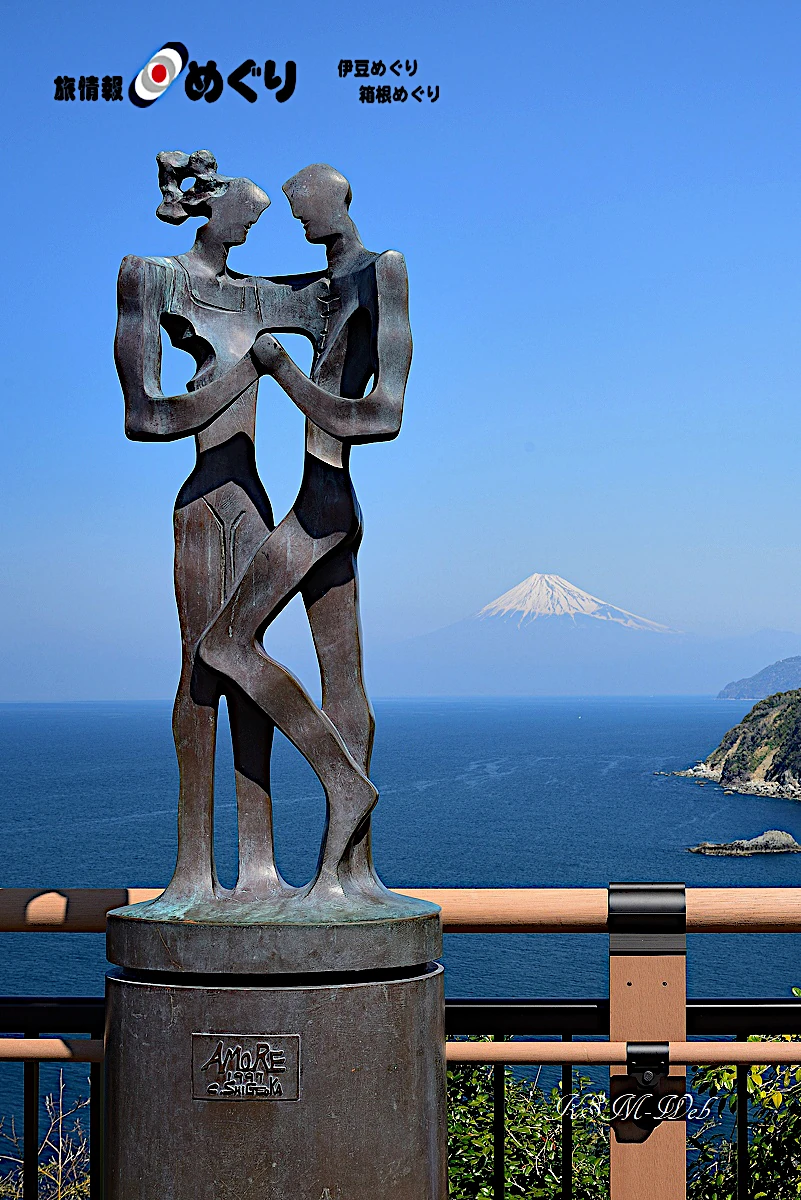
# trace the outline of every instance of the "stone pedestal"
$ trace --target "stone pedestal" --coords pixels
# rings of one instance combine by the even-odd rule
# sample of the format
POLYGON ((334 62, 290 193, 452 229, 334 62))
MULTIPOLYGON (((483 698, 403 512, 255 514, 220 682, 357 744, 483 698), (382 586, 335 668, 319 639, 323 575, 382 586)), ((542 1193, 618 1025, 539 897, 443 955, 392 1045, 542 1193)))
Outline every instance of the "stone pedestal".
MULTIPOLYGON (((228 926, 216 931, 175 924, 158 934, 159 920, 141 920, 145 904, 113 913, 109 925, 109 957, 123 965, 107 979, 107 1200, 384 1200, 443 1200, 447 1197, 443 978, 441 966, 431 960, 439 950, 439 918, 431 905, 398 918, 411 921, 403 937, 390 922, 367 921, 360 930, 314 927, 307 948, 318 947, 305 961, 334 960, 338 941, 349 966, 348 944, 377 947, 377 959, 390 957, 391 944, 402 958, 435 951, 422 961, 342 970, 280 970, 268 972, 270 926, 228 926), (221 943, 238 973, 190 969, 221 943), (169 964, 174 969, 142 970, 139 965, 157 943, 162 947, 156 965, 169 964)), ((289 948, 302 956, 305 934, 299 925, 290 937, 284 928, 271 928, 278 950, 271 961, 297 967, 289 948)))

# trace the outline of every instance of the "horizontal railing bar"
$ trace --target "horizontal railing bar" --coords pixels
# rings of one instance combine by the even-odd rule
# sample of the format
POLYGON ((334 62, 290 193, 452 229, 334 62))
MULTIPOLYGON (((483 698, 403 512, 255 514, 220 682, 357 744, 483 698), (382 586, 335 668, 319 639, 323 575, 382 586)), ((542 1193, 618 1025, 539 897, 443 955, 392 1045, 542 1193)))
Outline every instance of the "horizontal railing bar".
POLYGON ((0 1032, 29 1034, 35 1032, 40 1034, 89 1033, 102 1036, 105 1020, 105 1001, 103 997, 0 997, 0 1032))
POLYGON ((99 1062, 103 1061, 104 1047, 103 1039, 81 1038, 72 1039, 58 1038, 0 1038, 0 1061, 27 1062, 34 1061, 47 1062, 51 1061, 70 1062, 99 1062))
MULTIPOLYGON (((446 1031, 449 1035, 471 1034, 607 1036, 609 1031, 609 1002, 607 998, 448 999, 445 1006, 446 1031)), ((692 1035, 760 1034, 801 1034, 801 998, 688 998, 686 1007, 688 1032, 692 1035)), ((0 997, 0 1032, 25 1034, 84 1033, 101 1036, 104 1025, 105 1000, 101 997, 20 997, 0 997)))
POLYGON ((725 1034, 742 1035, 801 1034, 801 999, 731 999, 711 1000, 687 999, 687 1033, 694 1035, 710 1035, 725 1034))
MULTIPOLYGON (((445 1016, 447 1034, 563 1035, 609 1035, 609 1001, 605 998, 553 998, 519 999, 492 998, 488 999, 446 999, 445 1016)), ((687 1000, 687 1028, 690 1035, 763 1034, 801 1034, 801 999, 773 998, 694 999, 687 1000)), ((105 1000, 101 997, 21 997, 0 997, 0 1030, 9 1033, 89 1033, 100 1037, 104 1026, 105 1000)))
MULTIPOLYGON (((395 889, 401 894, 417 896, 439 904, 442 909, 444 931, 451 933, 607 933, 607 890, 602 888, 410 889, 395 889)), ((161 894, 161 889, 34 889, 0 888, 0 932, 104 932, 108 910, 154 898, 161 894)), ((801 888, 742 888, 687 888, 687 931, 694 933, 801 933, 801 888)))
MULTIPOLYGON (((492 999, 446 999, 446 1030, 447 1034, 563 1035, 584 1035, 607 1036, 609 1032, 609 999, 492 999)), ((801 1034, 801 998, 748 998, 704 999, 688 998, 686 1008, 687 1032, 692 1035, 761 1034, 801 1034)))
POLYGON ((507 1000, 500 999, 474 1000, 446 999, 445 1008, 446 1030, 448 1034, 507 1034, 609 1035, 609 1001, 605 999, 557 999, 507 1000))
MULTIPOLYGON (((604 888, 540 888, 466 889, 398 889, 402 894, 413 895, 439 904, 443 912, 443 925, 446 932, 589 933, 607 933, 608 892, 604 888)), ((801 932, 801 888, 686 888, 686 927, 690 933, 801 932)))
MULTIPOLYGON (((452 1063, 519 1064, 626 1065, 627 1046, 626 1042, 484 1042, 450 1041, 446 1043, 446 1059, 452 1063)), ((696 1065, 746 1065, 769 1064, 798 1065, 801 1061, 801 1043, 749 1042, 670 1042, 670 1063, 677 1066, 696 1065)), ((0 1038, 0 1062, 99 1062, 103 1060, 104 1044, 102 1039, 82 1038, 72 1039, 50 1038, 0 1038)))
MULTIPOLYGON (((449 1063, 552 1065, 625 1065, 627 1060, 627 1042, 485 1042, 447 1041, 446 1058, 449 1063)), ((757 1065, 801 1065, 801 1043, 753 1042, 698 1042, 669 1042, 670 1062, 674 1066, 757 1065)))

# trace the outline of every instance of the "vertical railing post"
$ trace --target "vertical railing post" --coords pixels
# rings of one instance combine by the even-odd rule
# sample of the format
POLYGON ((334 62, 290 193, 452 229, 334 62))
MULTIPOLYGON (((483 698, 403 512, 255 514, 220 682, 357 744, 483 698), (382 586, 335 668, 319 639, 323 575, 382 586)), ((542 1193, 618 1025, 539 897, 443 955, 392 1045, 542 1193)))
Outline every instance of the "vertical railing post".
POLYGON ((90 1069, 90 1200, 103 1200, 104 1184, 104 1153, 103 1138, 104 1116, 104 1068, 102 1063, 94 1063, 90 1069))
MULTIPOLYGON (((736 1113, 736 1192, 737 1200, 750 1200, 749 1116, 748 1105, 748 1076, 749 1068, 738 1065, 736 1079, 737 1108, 736 1113)), ((738 1036, 738 1040, 743 1040, 743 1036, 738 1036)))
MULTIPOLYGON (((25 1062, 23 1069, 24 1080, 23 1097, 23 1200, 37 1200, 39 1187, 39 1110, 40 1106, 39 1087, 39 1078, 40 1074, 38 1062, 25 1062)), ((26 1031, 26 1037, 38 1037, 40 1032, 26 1031)))
MULTIPOLYGON (((492 1067, 493 1087, 493 1194, 494 1200, 505 1200, 505 1064, 497 1064, 492 1067)), ((496 1034, 492 1040, 503 1041, 505 1036, 496 1034)))
MULTIPOLYGON (((573 1194, 573 1070, 571 1065, 562 1065, 562 1086, 561 1090, 562 1100, 561 1133, 562 1144, 561 1153, 561 1200, 572 1200, 573 1194)), ((563 1034, 562 1038, 563 1042, 572 1042, 572 1034, 563 1034)))
MULTIPOLYGON (((683 884, 610 884, 609 897, 610 963, 610 1041, 657 1043, 686 1040, 686 914, 683 884)), ((644 1143, 620 1143, 611 1133, 610 1156, 610 1198, 619 1200, 686 1200, 686 1129, 683 1121, 666 1121, 656 1127, 644 1143)), ((670 1076, 685 1076, 685 1069, 670 1067, 670 1076)), ((611 1068, 611 1074, 625 1074, 625 1067, 611 1068)))

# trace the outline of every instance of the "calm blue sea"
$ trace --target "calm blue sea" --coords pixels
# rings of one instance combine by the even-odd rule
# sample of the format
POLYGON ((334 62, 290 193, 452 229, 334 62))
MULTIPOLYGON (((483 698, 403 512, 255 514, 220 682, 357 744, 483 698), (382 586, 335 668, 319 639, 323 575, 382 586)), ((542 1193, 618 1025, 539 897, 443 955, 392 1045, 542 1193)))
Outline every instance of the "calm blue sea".
MULTIPOLYGON (((801 804, 725 794, 715 785, 653 774, 684 768, 707 754, 750 707, 749 703, 696 698, 389 700, 376 702, 377 732, 373 774, 382 795, 375 816, 375 857, 386 883, 399 886, 605 885, 611 880, 682 880, 695 885, 799 885, 801 856, 787 855, 732 859, 691 855, 687 845, 749 837, 771 828, 787 829, 801 842, 801 804)), ((177 780, 168 704, 0 705, 0 785, 3 843, 2 886, 157 886, 167 882, 174 860, 177 780)), ((600 936, 448 936, 444 956, 450 996, 594 996, 606 992, 606 940, 600 936)), ((690 937, 689 988, 695 996, 782 996, 801 981, 801 938, 755 935, 690 937)), ((5 935, 0 956, 0 994, 102 995, 105 964, 101 935, 5 935)), ((323 821, 323 795, 311 771, 290 744, 278 738, 274 777, 279 867, 297 884, 313 874, 323 821)), ((235 812, 230 751, 223 732, 218 761, 218 859, 224 881, 235 873, 235 812)), ((0 1113, 7 1089, 0 1079, 0 1113)))

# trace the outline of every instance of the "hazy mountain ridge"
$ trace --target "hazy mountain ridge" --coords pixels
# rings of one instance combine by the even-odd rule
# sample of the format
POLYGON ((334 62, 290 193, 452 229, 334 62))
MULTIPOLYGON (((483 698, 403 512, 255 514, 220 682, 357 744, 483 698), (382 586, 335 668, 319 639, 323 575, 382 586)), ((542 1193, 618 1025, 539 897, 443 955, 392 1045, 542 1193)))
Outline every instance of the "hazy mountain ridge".
POLYGON ((774 662, 752 676, 729 683, 718 694, 718 699, 749 699, 758 700, 777 693, 801 688, 801 656, 795 656, 774 662))
POLYGON ((717 695, 723 680, 751 674, 768 661, 801 652, 801 635, 768 629, 746 636, 717 638, 677 632, 600 599, 555 575, 533 575, 483 607, 479 612, 454 624, 391 646, 373 647, 368 653, 369 684, 375 695, 397 696, 709 695, 717 695))

